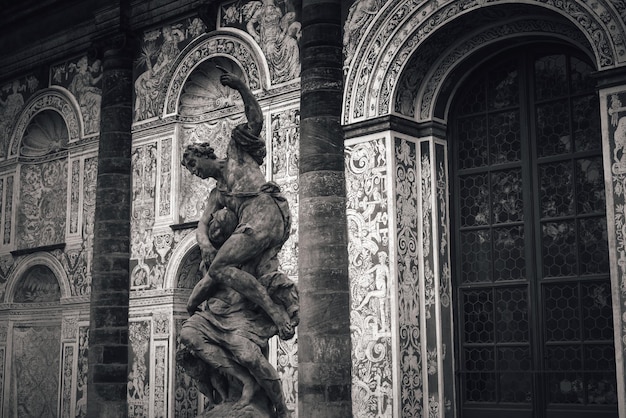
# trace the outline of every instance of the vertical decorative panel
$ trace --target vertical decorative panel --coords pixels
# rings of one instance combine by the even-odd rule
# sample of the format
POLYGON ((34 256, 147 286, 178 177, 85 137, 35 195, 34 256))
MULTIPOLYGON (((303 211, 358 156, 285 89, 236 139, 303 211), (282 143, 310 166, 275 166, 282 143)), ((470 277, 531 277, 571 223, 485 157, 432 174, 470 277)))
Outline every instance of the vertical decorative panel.
POLYGON ((626 204, 626 86, 601 91, 601 112, 603 132, 603 145, 606 182, 608 239, 611 270, 612 303, 614 307, 619 307, 614 310, 616 345, 615 352, 618 402, 622 407, 621 414, 625 413, 623 405, 626 405, 626 384, 625 380, 626 370, 624 359, 626 352, 626 204))
POLYGON ((80 189, 80 165, 81 161, 77 159, 72 161, 71 166, 70 191, 70 202, 69 233, 74 234, 78 233, 79 219, 79 211, 80 189))
POLYGON ((67 162, 63 160, 58 160, 32 165, 26 165, 22 166, 20 182, 20 204, 18 210, 18 237, 17 241, 18 248, 36 247, 64 242, 65 236, 66 215, 67 205, 66 197, 67 183, 67 162))
POLYGON ((422 417, 423 405, 422 360, 420 332, 420 300, 418 267, 418 235, 417 196, 416 147, 415 143, 403 139, 395 138, 395 147, 396 219, 397 259, 399 342, 400 351, 399 355, 401 384, 400 417, 405 418, 417 418, 422 417))
MULTIPOLYGON (((154 142, 134 148, 132 155, 132 207, 131 230, 131 258, 138 259, 142 263, 144 259, 154 257, 152 230, 155 217, 155 193, 157 170, 157 144, 154 142)), ((131 281, 131 287, 145 285, 146 283, 138 282, 135 276, 131 281)))
POLYGON ((71 417, 71 409, 72 405, 71 401, 72 393, 72 379, 74 359, 75 348, 74 344, 64 344, 62 352, 62 362, 61 385, 61 413, 60 415, 62 418, 71 417))
POLYGON ((129 323, 129 339, 131 346, 129 362, 130 367, 128 379, 128 386, 127 393, 128 397, 129 417, 144 417, 148 415, 150 402, 148 388, 149 390, 149 377, 150 352, 149 348, 150 342, 150 321, 137 321, 129 323))
POLYGON ((172 161, 172 139, 168 138, 161 141, 160 158, 160 179, 159 202, 159 216, 166 216, 170 215, 171 207, 171 177, 172 169, 171 171, 172 161))
POLYGON ((33 416, 57 417, 57 405, 59 382, 58 372, 59 366, 60 324, 55 325, 19 326, 13 328, 12 350, 11 357, 12 370, 9 408, 11 416, 18 416, 22 415, 33 416))
POLYGON ((76 374, 75 405, 75 409, 74 416, 77 418, 86 418, 87 414, 86 406, 87 390, 87 379, 89 335, 89 330, 88 326, 80 326, 78 332, 78 350, 76 374))
POLYGON ((165 418, 167 414, 167 378, 168 374, 167 361, 167 342, 163 343, 155 344, 154 359, 154 399, 151 403, 154 407, 152 416, 155 418, 165 418))
MULTIPOLYGON (((287 109, 270 114, 270 129, 266 129, 270 138, 271 150, 270 155, 272 160, 267 162, 271 173, 271 179, 280 185, 281 191, 288 201, 292 217, 291 229, 289 238, 284 244, 278 256, 280 268, 292 280, 297 283, 298 263, 298 212, 299 206, 298 195, 299 189, 298 172, 300 129, 300 109, 287 109)), ((296 417, 297 411, 298 340, 297 335, 289 341, 276 340, 276 369, 281 379, 285 401, 292 417, 296 417)))
MULTIPOLYGON (((183 369, 179 364, 176 364, 174 374, 174 382, 175 386, 173 404, 174 402, 174 416, 184 418, 192 418, 197 416, 199 411, 199 407, 198 403, 199 393, 195 382, 183 369)), ((183 321, 187 318, 175 318, 176 334, 176 353, 181 347, 179 337, 180 331, 183 321)))
POLYGON ((435 246, 437 262, 439 287, 438 296, 438 321, 441 328, 438 333, 439 347, 439 400, 442 411, 440 416, 453 416, 452 403, 454 396, 454 377, 453 356, 453 337, 452 320, 453 316, 451 298, 451 277, 449 248, 450 242, 449 217, 447 151, 446 145, 435 142, 435 160, 434 175, 436 176, 435 219, 437 241, 435 246))
POLYGON ((5 362, 6 346, 0 346, 0 411, 4 411, 4 383, 6 378, 5 373, 5 362))
POLYGON ((8 176, 6 179, 6 193, 4 201, 4 218, 3 241, 4 245, 11 243, 12 228, 13 204, 14 178, 13 176, 8 176))
POLYGON ((349 270, 351 299, 352 361, 352 386, 353 416, 362 417, 389 416, 393 410, 392 387, 393 389, 390 311, 389 300, 390 275, 389 266, 389 229, 387 203, 388 196, 386 144, 383 138, 346 146, 346 167, 349 270))

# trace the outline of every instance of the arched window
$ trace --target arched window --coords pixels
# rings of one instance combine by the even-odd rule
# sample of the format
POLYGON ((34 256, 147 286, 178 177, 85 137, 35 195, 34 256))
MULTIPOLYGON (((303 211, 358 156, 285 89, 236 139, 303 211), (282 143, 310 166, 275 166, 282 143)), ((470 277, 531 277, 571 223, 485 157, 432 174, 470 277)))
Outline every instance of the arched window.
POLYGON ((453 186, 454 275, 456 300, 458 395, 462 417, 502 417, 527 417, 531 418, 617 416, 617 398, 600 124, 598 97, 591 74, 594 69, 584 57, 562 46, 534 45, 512 51, 494 58, 475 71, 459 89, 451 109, 453 186))

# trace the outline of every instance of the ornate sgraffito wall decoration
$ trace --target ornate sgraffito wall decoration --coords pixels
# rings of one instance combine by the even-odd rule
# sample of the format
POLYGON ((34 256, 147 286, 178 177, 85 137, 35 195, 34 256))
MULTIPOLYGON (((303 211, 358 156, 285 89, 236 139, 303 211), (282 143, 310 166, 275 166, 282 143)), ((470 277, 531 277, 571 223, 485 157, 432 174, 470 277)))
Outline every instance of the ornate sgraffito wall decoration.
POLYGON ((167 354, 167 346, 161 345, 155 346, 155 367, 154 400, 154 418, 164 418, 167 412, 166 408, 167 374, 166 360, 167 354))
POLYGON ((51 302, 56 302, 60 300, 61 294, 61 290, 57 278, 50 268, 44 265, 36 265, 28 269, 19 280, 16 286, 13 301, 17 303, 28 303, 51 302))
POLYGON ((87 414, 87 406, 86 402, 87 396, 88 349, 89 343, 89 328, 86 326, 79 326, 78 345, 78 354, 76 376, 76 384, 75 397, 76 401, 75 408, 75 418, 86 418, 87 414))
POLYGON ((7 157, 7 149, 16 120, 18 115, 26 103, 39 86, 39 80, 31 75, 24 78, 20 78, 12 81, 4 85, 0 86, 0 157, 7 157))
POLYGON ((150 321, 134 321, 129 323, 129 340, 131 347, 129 354, 129 365, 128 388, 127 392, 129 411, 128 413, 129 417, 143 417, 148 416, 149 412, 150 397, 149 378, 150 352, 149 348, 150 344, 150 321))
POLYGON ((60 415, 62 418, 71 417, 71 399, 73 364, 75 346, 67 344, 63 346, 62 353, 61 391, 61 413, 60 415))
POLYGON ((49 347, 59 347, 61 327, 57 325, 23 326, 17 326, 13 327, 11 359, 12 374, 11 379, 12 383, 9 398, 9 410, 10 416, 44 416, 53 417, 57 415, 60 358, 58 349, 52 351, 49 347))
POLYGON ((418 268, 418 244, 417 227, 418 217, 417 210, 418 206, 417 201, 417 175, 416 144, 396 137, 395 144, 396 173, 395 171, 396 193, 397 255, 399 340, 400 352, 399 356, 401 383, 401 418, 417 418, 422 417, 423 408, 422 359, 420 331, 420 298, 418 268))
MULTIPOLYGON (((357 50, 351 62, 360 64, 352 66, 348 73, 344 101, 344 123, 361 119, 366 116, 378 116, 382 89, 396 85, 398 75, 409 59, 426 38, 437 31, 446 24, 468 12, 489 6, 507 3, 501 0, 475 0, 463 2, 450 2, 440 5, 438 1, 416 1, 400 2, 391 6, 382 8, 375 20, 371 22, 361 44, 365 47, 357 50)), ((560 2, 547 2, 543 0, 536 0, 526 3, 547 8, 562 15, 570 21, 575 22, 593 48, 599 69, 610 68, 626 61, 626 26, 614 7, 605 1, 594 2, 594 8, 589 8, 580 1, 560 2)), ((389 112, 389 100, 385 98, 387 104, 385 108, 389 112)))
MULTIPOLYGON (((626 88, 622 87, 600 91, 600 99, 603 130, 609 135, 603 135, 605 168, 610 174, 605 174, 607 191, 607 209, 608 239, 610 252, 612 288, 613 299, 612 303, 614 307, 620 307, 619 316, 620 322, 615 324, 616 332, 621 334, 621 338, 616 338, 616 348, 621 346, 621 350, 617 349, 616 358, 626 358, 626 194, 626 88)), ((624 375, 626 371, 623 362, 616 361, 624 369, 616 371, 617 376, 624 375)), ((619 402, 623 404, 625 396, 622 392, 619 402)))
MULTIPOLYGON (((183 369, 180 365, 176 364, 174 375, 175 382, 174 405, 174 412, 176 417, 196 417, 199 411, 198 404, 199 396, 199 392, 196 385, 195 380, 190 377, 183 369)), ((181 348, 179 336, 180 334, 180 329, 185 318, 177 318, 175 321, 176 335, 176 352, 181 348)))
POLYGON ((346 171, 349 271, 351 295, 352 375, 353 415, 362 417, 390 416, 393 406, 392 392, 393 384, 392 370, 393 354, 391 348, 391 316, 389 303, 391 282, 389 262, 389 234, 388 206, 387 161, 384 138, 346 146, 346 171))
POLYGON ((14 179, 14 176, 11 175, 6 178, 6 186, 4 189, 5 197, 4 202, 5 202, 3 214, 3 220, 4 224, 3 233, 3 245, 10 244, 12 239, 12 230, 13 208, 14 179))
POLYGON ((344 36, 343 40, 344 56, 344 68, 349 68, 357 48, 359 42, 366 31, 364 30, 374 18, 380 8, 384 5, 386 0, 356 0, 350 7, 344 27, 344 36))
POLYGON ((74 234, 78 233, 79 211, 80 187, 80 160, 73 160, 71 164, 70 202, 69 209, 70 213, 69 220, 69 233, 74 234))
POLYGON ((5 362, 6 350, 6 346, 2 345, 0 348, 0 410, 4 410, 4 385, 6 372, 5 371, 5 362))
POLYGON ((199 17, 178 22, 144 33, 137 59, 135 65, 134 84, 136 100, 134 106, 134 121, 142 121, 160 115, 163 107, 164 95, 168 85, 171 70, 177 57, 182 49, 192 40, 207 30, 199 17))
POLYGON ((224 3, 221 7, 219 27, 234 27, 246 32, 253 38, 262 50, 269 68, 272 84, 276 84, 292 80, 300 76, 299 41, 301 34, 300 13, 294 1, 288 0, 280 2, 267 2, 256 0, 238 0, 224 3))
POLYGON ((83 121, 85 135, 93 134, 99 131, 100 127, 100 108, 102 93, 101 87, 102 71, 102 63, 98 59, 91 61, 85 55, 78 58, 71 60, 52 66, 50 70, 50 84, 62 86, 72 93, 79 105, 83 121))
POLYGON ((132 155, 132 207, 131 230, 131 258, 143 260, 144 259, 153 257, 153 252, 152 227, 154 223, 155 215, 155 200, 157 168, 157 147, 156 143, 151 143, 134 148, 132 155))
POLYGON ((161 149, 160 154, 161 163, 160 168, 160 182, 159 205, 159 209, 158 216, 169 216, 171 209, 171 180, 172 172, 171 168, 172 164, 172 139, 168 138, 160 142, 161 149))
POLYGON ((66 160, 56 160, 33 165, 22 165, 20 180, 20 203, 17 210, 17 248, 23 248, 36 247, 64 242, 66 218, 67 164, 66 160))
MULTIPOLYGON (((290 235, 278 255, 280 267, 294 282, 298 283, 298 231, 299 185, 298 180, 299 168, 298 164, 300 132, 300 113, 298 108, 286 109, 269 115, 270 124, 269 133, 271 138, 268 144, 271 157, 270 165, 271 177, 280 187, 281 191, 288 201, 292 219, 290 235)), ((293 418, 297 413, 297 383, 298 367, 297 358, 298 346, 297 334, 293 339, 286 341, 277 339, 276 352, 277 357, 276 368, 281 379, 286 404, 293 418)))

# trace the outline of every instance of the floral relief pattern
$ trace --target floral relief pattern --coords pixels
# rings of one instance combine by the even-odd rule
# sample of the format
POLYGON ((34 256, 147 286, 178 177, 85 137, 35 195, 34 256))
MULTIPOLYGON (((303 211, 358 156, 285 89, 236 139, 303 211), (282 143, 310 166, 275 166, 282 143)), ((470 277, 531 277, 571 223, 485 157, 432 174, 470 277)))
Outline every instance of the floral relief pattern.
MULTIPOLYGON (((607 191, 612 193, 614 220, 614 236, 609 235, 609 246, 612 239, 615 244, 615 252, 612 259, 617 264, 613 268, 618 278, 620 303, 614 306, 622 306, 621 317, 621 343, 623 352, 626 353, 626 311, 624 307, 626 303, 626 105, 626 91, 620 91, 607 95, 605 104, 608 114, 604 115, 608 121, 609 140, 610 146, 612 181, 607 191)), ((624 370, 617 370, 617 374, 624 373, 624 370)))
POLYGON ((127 393, 128 397, 128 417, 144 417, 148 415, 150 399, 149 377, 150 351, 149 347, 150 343, 150 322, 146 321, 138 321, 129 323, 129 340, 131 347, 129 354, 129 363, 130 369, 128 377, 127 393))
POLYGON ((420 337, 420 309, 418 265, 418 247, 417 224, 418 220, 417 201, 416 144, 397 137, 394 148, 396 163, 396 199, 398 294, 399 331, 401 391, 401 417, 414 418, 422 417, 423 406, 422 361, 420 337))
POLYGON ((391 282, 389 267, 389 230, 387 206, 387 163, 384 138, 346 147, 346 169, 349 272, 351 295, 351 322, 353 375, 352 395, 354 416, 363 417, 391 416, 393 405, 392 393, 393 379, 391 370, 392 354, 391 348, 390 299, 389 289, 391 282))

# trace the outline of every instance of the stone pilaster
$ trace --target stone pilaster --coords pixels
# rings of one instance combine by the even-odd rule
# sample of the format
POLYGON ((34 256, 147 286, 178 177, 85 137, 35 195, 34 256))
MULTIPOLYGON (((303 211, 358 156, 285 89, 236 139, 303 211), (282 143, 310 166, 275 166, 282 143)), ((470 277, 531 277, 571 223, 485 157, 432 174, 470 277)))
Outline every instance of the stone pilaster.
POLYGON ((103 65, 101 118, 96 199, 90 314, 87 413, 88 417, 127 417, 128 343, 129 272, 130 247, 131 183, 132 64, 132 57, 125 39, 120 39, 119 45, 110 45, 104 50, 103 65))
POLYGON ((352 416, 351 401, 351 347, 350 342, 348 266, 343 132, 340 123, 343 86, 342 75, 342 59, 341 0, 302 0, 302 27, 301 50, 302 60, 301 87, 300 197, 299 220, 299 281, 301 320, 298 330, 298 374, 299 418, 311 417, 342 418, 352 416))
POLYGON ((603 153, 606 191, 607 213, 607 225, 609 252, 611 271, 612 302, 614 315, 614 330, 616 372, 619 418, 626 418, 626 365, 624 361, 624 355, 626 350, 626 192, 626 73, 623 68, 617 70, 598 73, 602 129, 603 153))

